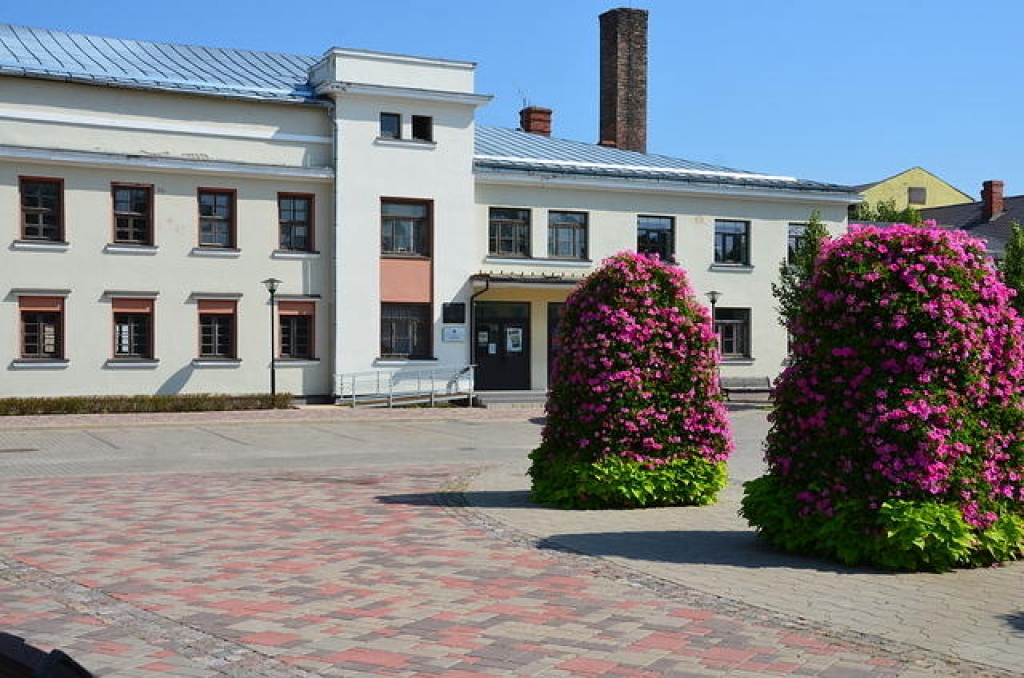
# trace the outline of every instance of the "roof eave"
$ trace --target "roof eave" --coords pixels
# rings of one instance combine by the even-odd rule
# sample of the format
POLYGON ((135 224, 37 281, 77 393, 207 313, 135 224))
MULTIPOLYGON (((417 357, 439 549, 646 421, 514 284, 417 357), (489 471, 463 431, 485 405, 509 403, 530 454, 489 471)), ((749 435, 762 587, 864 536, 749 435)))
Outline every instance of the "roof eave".
POLYGON ((697 196, 730 197, 779 201, 794 200, 850 205, 859 202, 862 198, 847 187, 823 185, 819 186, 796 185, 786 188, 755 185, 751 182, 703 181, 698 178, 678 179, 625 176, 597 176, 580 173, 541 171, 496 167, 474 162, 474 173, 477 179, 486 183, 549 186, 561 186, 569 188, 594 188, 607 191, 634 192, 678 193, 697 196))

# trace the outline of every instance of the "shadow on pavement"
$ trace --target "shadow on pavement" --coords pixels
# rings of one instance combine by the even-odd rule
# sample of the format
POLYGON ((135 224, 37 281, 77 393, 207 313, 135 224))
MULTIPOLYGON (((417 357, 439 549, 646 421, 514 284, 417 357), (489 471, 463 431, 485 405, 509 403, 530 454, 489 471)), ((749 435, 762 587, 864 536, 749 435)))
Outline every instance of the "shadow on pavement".
POLYGON ((752 569, 782 568, 819 571, 837 574, 892 574, 881 570, 851 568, 811 557, 803 557, 774 550, 759 539, 753 531, 716 531, 681 530, 677 531, 611 532, 554 535, 538 542, 539 549, 567 550, 599 557, 615 557, 637 560, 678 564, 721 565, 752 569))
POLYGON ((1013 613, 1002 616, 1006 623, 1013 629, 1015 633, 1024 635, 1024 611, 1013 613))
POLYGON ((377 501, 384 504, 402 504, 418 506, 437 504, 446 505, 467 505, 483 508, 515 508, 548 509, 542 506, 532 503, 529 497, 529 490, 514 491, 459 492, 455 491, 391 495, 380 496, 376 497, 377 501))

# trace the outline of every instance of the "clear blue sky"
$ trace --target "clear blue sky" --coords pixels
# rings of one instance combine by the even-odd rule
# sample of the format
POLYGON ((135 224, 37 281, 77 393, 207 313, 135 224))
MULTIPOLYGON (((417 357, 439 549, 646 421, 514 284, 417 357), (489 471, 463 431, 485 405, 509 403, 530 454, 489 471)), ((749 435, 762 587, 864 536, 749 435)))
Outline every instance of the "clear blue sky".
POLYGON ((554 135, 589 142, 596 142, 598 121, 598 14, 613 7, 631 6, 650 10, 649 152, 808 179, 854 184, 879 180, 914 166, 923 166, 977 199, 983 179, 1003 179, 1008 195, 1024 195, 1024 32, 1024 3, 1019 0, 781 0, 489 0, 338 0, 269 2, 265 0, 157 0, 153 2, 114 0, 32 0, 3 3, 0 21, 117 37, 319 55, 331 45, 466 60, 478 62, 477 91, 496 96, 477 118, 486 124, 516 127, 523 101, 554 109, 554 135))

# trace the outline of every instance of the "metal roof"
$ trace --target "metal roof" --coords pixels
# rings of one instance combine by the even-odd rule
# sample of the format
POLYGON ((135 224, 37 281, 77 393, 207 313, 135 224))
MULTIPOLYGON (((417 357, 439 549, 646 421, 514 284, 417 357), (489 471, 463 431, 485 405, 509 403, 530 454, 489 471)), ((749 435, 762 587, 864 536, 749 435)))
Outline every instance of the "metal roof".
POLYGON ((596 178, 640 179, 681 183, 743 186, 747 187, 852 194, 853 190, 846 186, 797 179, 793 177, 758 173, 667 156, 616 149, 588 143, 559 139, 511 129, 478 125, 476 135, 476 154, 474 164, 479 169, 534 172, 596 178))
MULTIPOLYGON (((308 81, 308 72, 318 59, 299 55, 111 38, 0 23, 0 75, 42 78, 110 86, 210 95, 257 100, 310 102, 318 99, 308 81)), ((853 195, 853 188, 741 170, 661 155, 634 152, 532 134, 517 130, 479 125, 476 129, 475 168, 482 170, 554 174, 589 178, 632 179, 716 186, 723 185, 765 189, 809 191, 853 195)))
POLYGON ((316 58, 286 54, 111 38, 0 23, 0 75, 46 78, 104 85, 268 100, 307 101, 315 97, 307 81, 308 70, 316 62, 316 58))

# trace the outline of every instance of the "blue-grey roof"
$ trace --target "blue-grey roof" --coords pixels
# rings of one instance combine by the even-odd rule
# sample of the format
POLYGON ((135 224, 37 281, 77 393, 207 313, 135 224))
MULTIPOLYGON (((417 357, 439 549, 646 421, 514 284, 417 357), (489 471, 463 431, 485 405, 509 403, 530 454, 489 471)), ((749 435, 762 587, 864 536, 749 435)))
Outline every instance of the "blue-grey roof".
POLYGON ((105 85, 271 100, 304 101, 313 98, 313 93, 307 82, 308 69, 317 61, 311 57, 236 49, 206 47, 111 38, 5 24, 0 24, 0 74, 66 80, 105 85))
MULTIPOLYGON (((0 75, 55 79, 101 85, 201 94, 258 100, 311 102, 317 98, 308 82, 309 70, 318 59, 299 55, 110 38, 0 23, 0 75)), ((548 137, 497 127, 477 126, 475 165, 476 169, 568 175, 593 178, 634 179, 704 185, 721 185, 852 194, 848 187, 745 171, 660 155, 634 152, 548 137)))
POLYGON ((736 169, 661 155, 622 150, 588 143, 553 138, 511 129, 477 125, 475 166, 480 169, 519 171, 597 178, 622 178, 694 184, 726 185, 850 194, 855 193, 850 187, 736 169))

